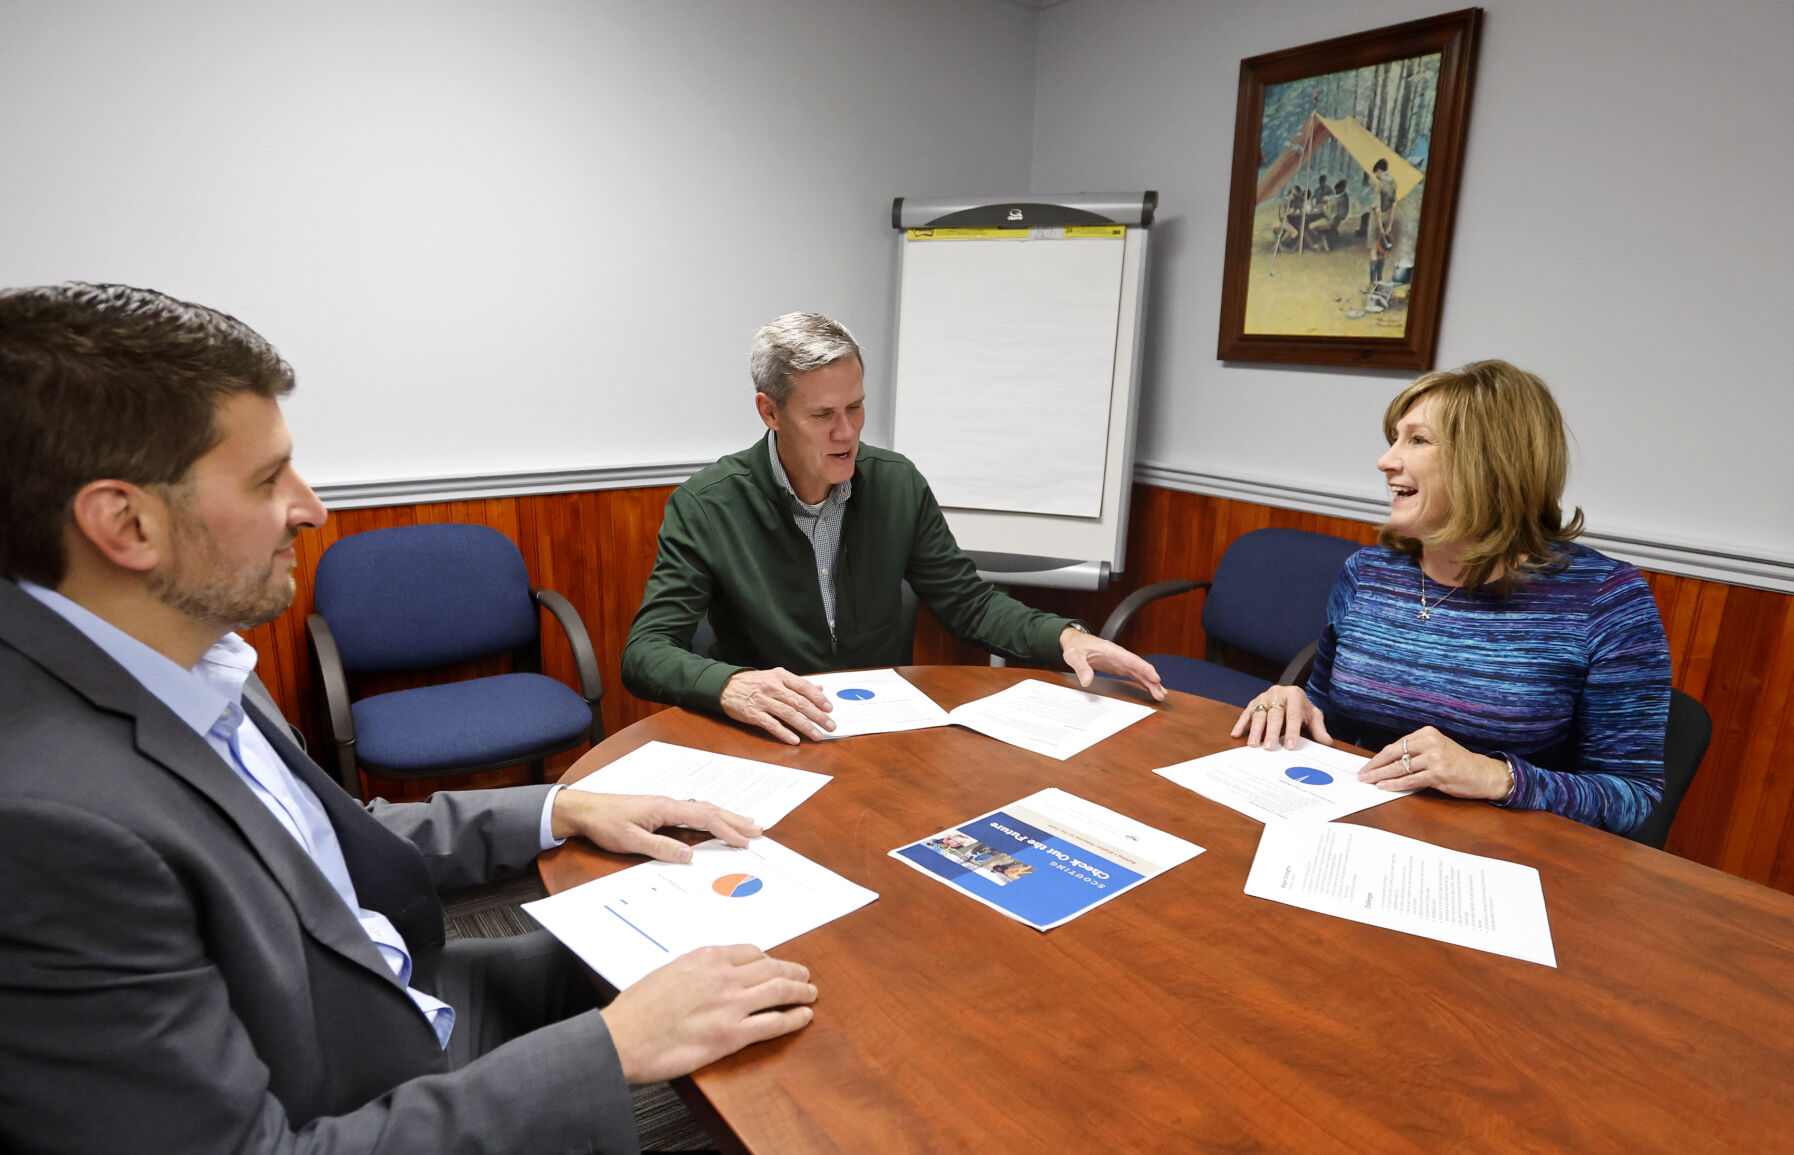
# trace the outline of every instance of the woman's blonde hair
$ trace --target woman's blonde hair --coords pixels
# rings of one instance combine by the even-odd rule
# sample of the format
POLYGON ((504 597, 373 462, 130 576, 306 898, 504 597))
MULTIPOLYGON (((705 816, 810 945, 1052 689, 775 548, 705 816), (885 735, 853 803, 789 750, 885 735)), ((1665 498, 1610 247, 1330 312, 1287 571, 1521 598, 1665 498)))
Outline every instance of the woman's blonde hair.
POLYGON ((1417 557, 1424 545, 1459 545, 1463 585, 1480 587, 1499 571, 1501 590, 1556 561, 1560 546, 1582 533, 1584 516, 1578 507, 1566 524, 1560 507, 1568 469, 1567 437, 1560 410, 1543 382, 1536 376, 1501 360, 1484 360, 1456 369, 1425 374, 1396 396, 1385 411, 1384 434, 1393 445, 1400 419, 1425 397, 1433 399, 1432 427, 1438 440, 1450 509, 1446 524, 1423 541, 1399 535, 1386 523, 1378 536, 1383 545, 1417 557))

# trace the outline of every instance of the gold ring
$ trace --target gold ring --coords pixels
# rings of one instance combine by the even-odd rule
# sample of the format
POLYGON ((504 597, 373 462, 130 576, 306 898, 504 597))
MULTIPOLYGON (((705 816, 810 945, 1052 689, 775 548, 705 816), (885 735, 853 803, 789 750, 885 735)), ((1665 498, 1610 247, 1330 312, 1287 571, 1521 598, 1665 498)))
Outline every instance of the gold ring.
POLYGON ((1283 705, 1279 703, 1272 703, 1266 709, 1286 709, 1283 705))
POLYGON ((1265 704, 1261 703, 1254 707, 1254 712, 1265 712, 1268 708, 1265 704))

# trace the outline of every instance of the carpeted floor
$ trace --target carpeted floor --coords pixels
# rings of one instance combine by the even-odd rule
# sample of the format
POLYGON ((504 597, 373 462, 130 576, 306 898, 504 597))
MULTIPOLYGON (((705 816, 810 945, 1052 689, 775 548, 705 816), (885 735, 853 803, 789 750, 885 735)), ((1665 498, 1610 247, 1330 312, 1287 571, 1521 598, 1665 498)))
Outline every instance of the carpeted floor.
MULTIPOLYGON (((533 867, 513 877, 500 880, 445 898, 446 934, 448 939, 506 937, 538 929, 538 924, 519 908, 520 904, 547 896, 533 867)), ((685 1108, 669 1084, 661 1083, 633 1088, 634 1109, 643 1151, 702 1151, 712 1149, 711 1141, 685 1108)))

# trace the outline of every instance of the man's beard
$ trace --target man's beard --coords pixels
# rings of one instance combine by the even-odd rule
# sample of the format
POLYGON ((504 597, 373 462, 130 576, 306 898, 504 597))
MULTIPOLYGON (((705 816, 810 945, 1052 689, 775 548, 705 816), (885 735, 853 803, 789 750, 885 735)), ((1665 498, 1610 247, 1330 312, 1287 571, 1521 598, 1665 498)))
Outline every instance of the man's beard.
POLYGON ((175 511, 174 554, 170 565, 151 575, 150 590, 161 602, 193 619, 218 627, 222 631, 239 631, 262 625, 280 616, 290 604, 295 594, 295 582, 290 574, 284 582, 275 583, 275 561, 271 556, 265 566, 256 572, 232 571, 207 526, 183 512, 175 511))

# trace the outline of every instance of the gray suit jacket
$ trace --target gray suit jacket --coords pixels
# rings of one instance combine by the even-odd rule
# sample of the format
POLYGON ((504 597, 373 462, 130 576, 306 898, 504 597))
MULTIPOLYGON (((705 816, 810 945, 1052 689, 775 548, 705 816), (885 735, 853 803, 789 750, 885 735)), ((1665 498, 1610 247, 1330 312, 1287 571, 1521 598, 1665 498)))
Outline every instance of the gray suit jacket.
MULTIPOLYGON (((536 1152, 637 1149, 628 1091, 602 1018, 593 1011, 529 1034, 451 1072, 429 1026, 322 873, 209 745, 85 637, 9 581, 0 580, 0 1149, 26 1151, 536 1152)), ((414 984, 428 991, 444 934, 436 888, 468 885, 533 859, 546 787, 439 794, 428 803, 358 805, 300 751, 267 700, 245 693, 245 710, 329 811, 362 904, 388 915, 414 951, 414 984)))

